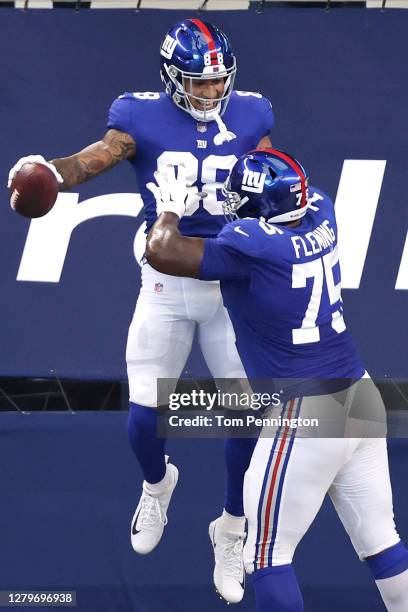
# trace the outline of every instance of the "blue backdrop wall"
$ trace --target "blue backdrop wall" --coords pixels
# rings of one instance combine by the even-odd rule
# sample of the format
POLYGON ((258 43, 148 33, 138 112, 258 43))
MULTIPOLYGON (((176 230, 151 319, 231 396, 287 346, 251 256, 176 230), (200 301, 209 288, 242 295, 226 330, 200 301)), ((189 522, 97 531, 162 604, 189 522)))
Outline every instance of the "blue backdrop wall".
MULTIPOLYGON (((124 351, 127 329, 138 293, 140 273, 133 254, 133 238, 141 222, 139 199, 132 169, 126 162, 107 174, 77 188, 80 202, 111 193, 101 206, 112 215, 91 218, 78 224, 63 249, 55 224, 48 227, 52 216, 31 223, 31 240, 27 240, 30 222, 13 214, 8 205, 8 193, 4 186, 9 167, 22 155, 39 152, 50 158, 67 155, 100 138, 105 132, 107 110, 115 97, 124 91, 160 90, 158 47, 165 29, 186 14, 176 11, 68 11, 22 11, 3 9, 0 16, 0 82, 1 183, 0 192, 0 318, 8 324, 0 326, 0 374, 46 375, 52 370, 69 377, 125 377, 124 351), (52 263, 58 268, 57 253, 64 252, 59 276, 50 283, 52 263), (111 194, 129 194, 116 201, 111 194)), ((276 116, 273 143, 296 154, 309 169, 314 183, 336 197, 344 160, 386 160, 385 172, 374 203, 372 233, 364 251, 362 272, 353 289, 344 289, 347 319, 372 375, 402 377, 407 375, 407 361, 402 359, 408 339, 405 313, 408 305, 408 248, 404 251, 408 225, 405 182, 408 147, 405 131, 408 88, 402 64, 406 53, 407 10, 379 11, 360 8, 326 11, 321 9, 266 9, 261 16, 251 11, 205 13, 206 18, 215 22, 229 34, 239 60, 238 89, 263 92, 272 100, 276 116), (401 288, 396 289, 398 274, 401 288)), ((82 221, 91 204, 76 205, 78 197, 71 193, 57 205, 58 212, 76 206, 82 221)), ((356 235, 355 228, 360 221, 360 205, 344 220, 345 235, 356 235)), ((372 184, 371 175, 362 174, 359 190, 363 210, 372 184)), ((349 250, 347 269, 357 266, 362 257, 349 250)))
MULTIPOLYGON (((180 478, 169 513, 169 522, 164 538, 156 550, 146 557, 137 556, 130 547, 129 528, 130 520, 140 492, 140 477, 126 440, 126 413, 119 413, 3 415, 0 433, 0 457, 2 488, 2 500, 0 512, 0 590, 43 589, 77 590, 77 609, 82 612, 202 612, 225 610, 226 604, 218 599, 212 587, 212 553, 207 533, 208 523, 217 516, 223 504, 223 461, 221 440, 172 440, 167 447, 173 460, 180 467, 180 478)), ((330 502, 326 501, 312 527, 299 546, 295 558, 295 565, 305 599, 305 612, 380 612, 384 609, 367 566, 358 560, 330 502)), ((403 441, 391 440, 390 455, 396 517, 401 537, 408 539, 408 494, 405 484, 408 447, 403 441)), ((254 611, 253 595, 249 580, 244 602, 236 610, 244 612, 254 611)))

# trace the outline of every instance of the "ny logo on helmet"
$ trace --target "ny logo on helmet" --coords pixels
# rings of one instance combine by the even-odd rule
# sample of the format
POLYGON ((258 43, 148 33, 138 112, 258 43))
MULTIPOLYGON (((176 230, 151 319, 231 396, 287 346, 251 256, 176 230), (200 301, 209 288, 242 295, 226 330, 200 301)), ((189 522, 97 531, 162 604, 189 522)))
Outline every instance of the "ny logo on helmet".
POLYGON ((172 37, 169 35, 167 35, 163 42, 161 49, 161 55, 162 55, 168 59, 171 59, 175 48, 177 44, 177 40, 172 37))
POLYGON ((266 174, 259 172, 249 170, 245 168, 242 183, 242 190, 255 193, 262 193, 266 177, 266 174))

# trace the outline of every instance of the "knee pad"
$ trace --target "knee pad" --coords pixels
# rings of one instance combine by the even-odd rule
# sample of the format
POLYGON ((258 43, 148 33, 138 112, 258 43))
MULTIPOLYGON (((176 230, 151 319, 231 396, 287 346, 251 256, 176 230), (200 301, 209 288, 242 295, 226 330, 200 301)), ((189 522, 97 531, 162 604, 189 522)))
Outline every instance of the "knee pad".
POLYGON ((147 407, 157 407, 158 403, 157 390, 157 379, 162 376, 165 376, 159 368, 154 366, 147 368, 138 364, 128 364, 128 375, 129 389, 130 405, 135 404, 147 407))
POLYGON ((389 578, 397 575, 408 569, 408 551, 402 542, 398 542, 397 544, 371 557, 366 559, 367 563, 371 570, 375 580, 379 580, 389 578))
POLYGON ((174 393, 179 375, 175 376, 167 369, 159 365, 134 363, 130 362, 127 369, 129 386, 129 394, 130 404, 135 404, 147 407, 155 408, 158 406, 164 406, 168 405, 170 393, 174 393))
POLYGON ((256 603, 258 612, 269 612, 273 611, 286 612, 303 612, 304 608, 303 604, 303 600, 294 570, 292 564, 264 568, 256 571, 253 575, 253 581, 255 592, 256 603))

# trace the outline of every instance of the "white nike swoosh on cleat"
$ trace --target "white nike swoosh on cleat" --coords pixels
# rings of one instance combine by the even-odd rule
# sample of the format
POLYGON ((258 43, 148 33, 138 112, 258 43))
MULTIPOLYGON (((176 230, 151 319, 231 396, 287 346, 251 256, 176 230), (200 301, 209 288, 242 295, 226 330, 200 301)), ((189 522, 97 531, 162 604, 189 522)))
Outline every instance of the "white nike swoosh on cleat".
POLYGON ((137 515, 134 520, 134 522, 132 528, 132 534, 135 535, 141 532, 140 531, 136 529, 137 521, 139 517, 140 511, 137 514, 137 515))

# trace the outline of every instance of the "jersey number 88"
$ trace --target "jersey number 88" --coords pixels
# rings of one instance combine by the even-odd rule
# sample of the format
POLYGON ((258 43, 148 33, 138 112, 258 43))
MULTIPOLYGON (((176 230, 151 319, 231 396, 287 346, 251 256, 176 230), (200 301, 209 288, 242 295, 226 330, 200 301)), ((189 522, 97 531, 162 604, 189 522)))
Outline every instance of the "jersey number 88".
MULTIPOLYGON (((235 155, 218 156, 216 155, 210 155, 202 161, 201 167, 200 180, 203 185, 202 189, 208 196, 202 200, 203 207, 209 214, 216 215, 223 215, 221 201, 217 201, 217 191, 222 188, 223 182, 217 181, 217 170, 222 170, 229 171, 238 159, 235 155)), ((165 151, 157 158, 157 170, 164 171, 169 164, 176 166, 180 165, 184 165, 186 172, 187 185, 191 186, 195 185, 199 178, 199 160, 190 152, 185 152, 165 151)), ((186 216, 192 215, 199 209, 199 202, 194 198, 192 202, 187 201, 186 216)))

